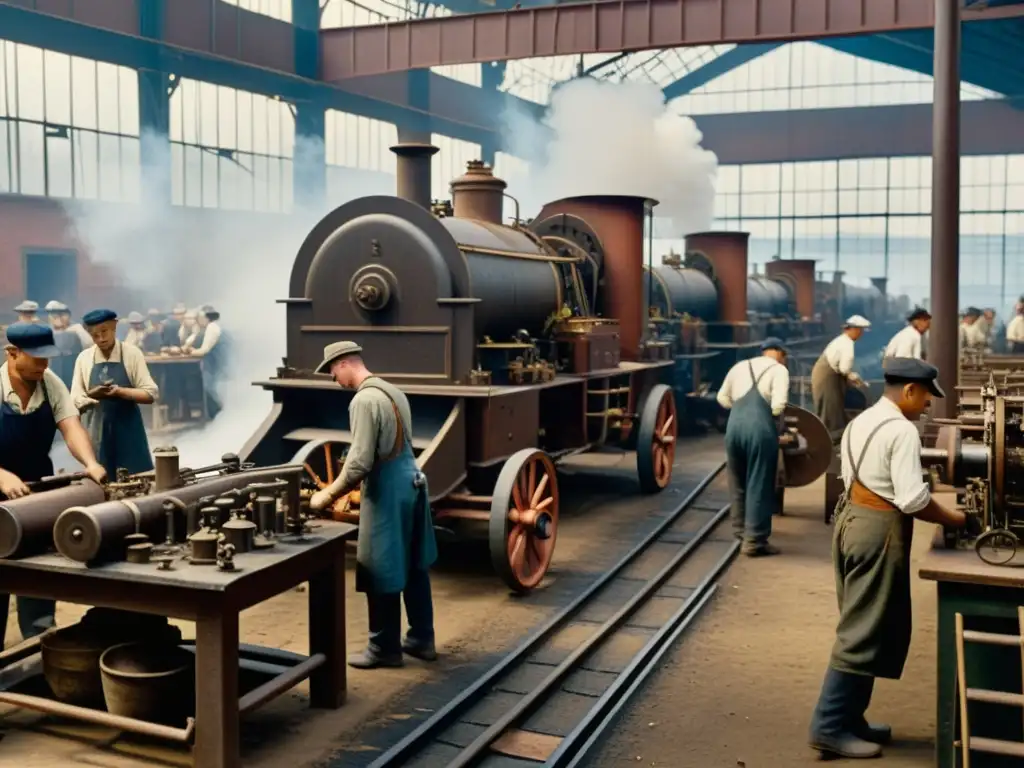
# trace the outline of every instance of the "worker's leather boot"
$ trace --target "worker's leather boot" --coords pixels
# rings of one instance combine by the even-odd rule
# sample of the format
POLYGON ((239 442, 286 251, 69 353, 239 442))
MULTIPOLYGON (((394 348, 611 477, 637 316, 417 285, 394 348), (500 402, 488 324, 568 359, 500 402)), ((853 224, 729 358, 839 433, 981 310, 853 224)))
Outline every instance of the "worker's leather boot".
POLYGON ((745 555, 751 557, 759 557, 777 555, 781 553, 780 549, 768 543, 759 543, 745 542, 740 551, 745 555))
POLYGON ((438 656, 434 642, 421 642, 407 636, 403 642, 402 649, 405 654, 421 660, 429 662, 436 661, 438 656))
POLYGON ((370 647, 360 653, 350 655, 347 661, 348 665, 354 668, 359 669, 392 668, 402 667, 404 663, 401 653, 397 655, 391 654, 379 654, 370 647))
POLYGON ((890 743, 892 739, 892 731, 890 726, 885 724, 872 724, 865 722, 862 725, 854 729, 854 734, 859 738, 871 743, 880 745, 890 743))
POLYGON ((369 627, 369 641, 366 649, 362 653, 353 654, 348 657, 349 666, 359 669, 370 669, 384 667, 394 668, 403 666, 404 661, 400 643, 401 631, 400 594, 389 594, 367 593, 367 600, 369 627))
POLYGON ((813 737, 810 744, 812 748, 816 749, 826 757, 838 757, 850 759, 865 759, 878 758, 883 754, 879 745, 866 741, 851 734, 842 734, 834 736, 821 736, 813 737))

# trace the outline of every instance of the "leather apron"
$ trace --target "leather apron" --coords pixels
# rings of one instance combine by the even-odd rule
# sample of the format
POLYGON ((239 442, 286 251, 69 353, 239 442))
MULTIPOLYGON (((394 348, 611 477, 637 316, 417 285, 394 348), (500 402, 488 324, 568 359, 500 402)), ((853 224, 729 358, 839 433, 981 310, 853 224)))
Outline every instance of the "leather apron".
POLYGON ((841 433, 846 425, 845 401, 847 386, 847 379, 845 375, 836 372, 828 362, 823 351, 817 360, 812 370, 811 381, 812 395, 815 412, 832 434, 835 440, 836 433, 841 433))
POLYGON ((755 543, 766 542, 771 532, 771 521, 777 502, 775 489, 779 458, 778 428, 769 404, 757 388, 760 380, 773 366, 766 368, 755 378, 752 363, 747 360, 752 386, 731 408, 725 434, 725 442, 732 511, 731 517, 735 530, 745 530, 745 539, 755 543))
POLYGON ((375 388, 387 395, 395 415, 398 431, 395 446, 388 456, 377 458, 373 468, 363 481, 361 489, 357 554, 356 591, 380 594, 396 594, 405 589, 410 570, 427 570, 436 561, 438 552, 434 533, 426 480, 417 466, 409 435, 409 425, 405 424, 396 403, 401 392, 388 383, 374 377, 365 381, 362 386, 375 388))
POLYGON ((854 464, 851 443, 847 442, 847 458, 853 470, 853 483, 840 501, 833 535, 832 554, 840 616, 830 662, 831 667, 842 672, 893 679, 900 678, 909 650, 912 626, 910 558, 914 523, 913 516, 902 512, 892 504, 864 486, 859 479, 859 469, 873 439, 881 428, 898 417, 882 421, 869 435, 858 459, 854 464))
MULTIPOLYGON (((123 468, 130 474, 149 471, 154 468, 141 411, 138 404, 121 398, 106 398, 98 401, 97 405, 84 413, 81 418, 97 454, 98 461, 105 467, 109 478, 115 479, 118 468, 123 468)), ((93 355, 93 364, 87 390, 110 382, 121 388, 134 388, 134 384, 130 379, 123 361, 124 350, 122 341, 120 346, 120 361, 100 360, 97 348, 93 355)))

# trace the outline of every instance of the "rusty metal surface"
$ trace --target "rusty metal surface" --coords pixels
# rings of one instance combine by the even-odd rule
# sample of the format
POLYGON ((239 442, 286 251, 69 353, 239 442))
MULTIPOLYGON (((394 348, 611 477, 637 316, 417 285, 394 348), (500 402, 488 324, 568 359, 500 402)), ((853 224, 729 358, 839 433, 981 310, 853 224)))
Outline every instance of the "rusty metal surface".
POLYGON ((773 280, 777 280, 787 287, 793 301, 795 310, 800 317, 806 319, 814 318, 815 312, 815 269, 816 261, 812 259, 780 259, 769 262, 765 265, 766 275, 773 280))
MULTIPOLYGON (((424 20, 321 30, 321 76, 325 81, 435 66, 602 52, 635 51, 727 43, 806 40, 826 37, 931 28, 935 18, 935 0, 593 0, 507 11, 466 14, 424 20)), ((967 20, 1023 15, 1024 8, 981 9, 964 15, 967 20)))
POLYGON ((785 467, 786 487, 800 487, 808 485, 818 479, 828 469, 833 456, 832 440, 829 431, 821 420, 813 413, 796 405, 788 404, 784 413, 787 423, 796 427, 799 433, 806 441, 806 447, 801 446, 800 451, 788 451, 784 449, 782 453, 785 467))
POLYGON ((80 0, 0 0, 0 3, 43 13, 98 28, 135 35, 139 32, 139 0, 105 0, 105 2, 91 2, 80 0))
POLYGON ((745 323, 748 319, 748 278, 748 250, 749 232, 706 232, 690 234, 685 238, 688 265, 694 256, 699 257, 710 269, 718 290, 718 321, 725 323, 745 323))

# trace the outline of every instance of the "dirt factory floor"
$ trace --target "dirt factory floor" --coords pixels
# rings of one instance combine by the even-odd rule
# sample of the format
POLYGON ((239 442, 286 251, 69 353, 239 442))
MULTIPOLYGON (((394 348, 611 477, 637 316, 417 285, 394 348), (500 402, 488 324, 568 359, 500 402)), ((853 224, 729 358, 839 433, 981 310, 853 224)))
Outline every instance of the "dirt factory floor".
MULTIPOLYGON (((242 722, 243 764, 248 768, 365 765, 433 709, 442 706, 547 617, 569 602, 658 523, 661 510, 678 503, 724 456, 720 434, 681 442, 673 485, 659 496, 637 496, 634 459, 617 455, 587 455, 576 458, 561 482, 563 500, 555 562, 543 587, 525 598, 514 598, 491 571, 485 545, 449 547, 432 575, 440 660, 435 666, 411 661, 402 670, 349 671, 348 703, 337 711, 309 711, 306 683, 247 717, 242 722)), ((187 751, 125 738, 115 742, 114 731, 74 724, 0 706, 0 767, 35 768, 82 765, 103 768, 138 768, 155 765, 189 765, 187 751)), ((305 653, 307 649, 307 599, 300 587, 244 612, 241 619, 241 641, 305 653)), ((350 577, 347 603, 348 651, 357 651, 367 642, 365 601, 354 592, 350 577)), ((85 608, 58 603, 58 624, 65 625, 78 619, 85 608)), ((8 646, 20 640, 12 609, 7 634, 8 646)), ((193 626, 182 622, 185 637, 195 636, 193 626)))
MULTIPOLYGON (((776 519, 773 539, 783 551, 782 556, 765 559, 739 558, 725 575, 718 595, 621 720, 613 734, 588 764, 601 768, 630 765, 690 768, 798 768, 818 764, 818 755, 807 747, 808 725, 832 643, 837 610, 830 560, 831 528, 822 523, 823 481, 809 487, 787 492, 787 515, 776 519)), ((935 584, 914 578, 914 640, 903 680, 878 682, 869 717, 894 727, 895 741, 884 753, 885 768, 922 768, 933 765, 935 686, 935 584)), ((918 522, 913 556, 918 562, 930 543, 934 526, 918 522)))

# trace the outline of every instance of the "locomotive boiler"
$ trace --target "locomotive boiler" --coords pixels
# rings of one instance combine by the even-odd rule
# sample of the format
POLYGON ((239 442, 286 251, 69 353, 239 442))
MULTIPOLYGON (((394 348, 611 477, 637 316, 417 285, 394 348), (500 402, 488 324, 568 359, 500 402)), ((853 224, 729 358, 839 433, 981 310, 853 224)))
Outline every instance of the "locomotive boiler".
MULTIPOLYGON (((276 377, 258 384, 273 392, 273 411, 242 451, 242 458, 261 466, 285 461, 304 465, 313 484, 322 487, 335 479, 351 437, 347 408, 351 396, 326 376, 313 374, 326 344, 346 338, 361 345, 367 368, 400 387, 409 398, 414 418, 410 441, 429 486, 435 528, 446 536, 486 538, 496 571, 512 589, 525 592, 539 585, 550 563, 559 525, 557 461, 602 445, 635 451, 640 489, 659 492, 671 479, 678 425, 667 343, 648 334, 642 287, 644 255, 650 253, 653 200, 620 196, 577 197, 548 204, 531 227, 501 225, 505 184, 480 162, 470 163, 466 174, 452 182, 452 205, 430 204, 430 156, 438 150, 430 145, 404 144, 391 148, 398 156, 398 195, 366 197, 349 202, 326 216, 311 232, 295 258, 287 300, 287 356, 276 377)), ((338 500, 331 511, 336 520, 358 521, 358 491, 338 500)))

